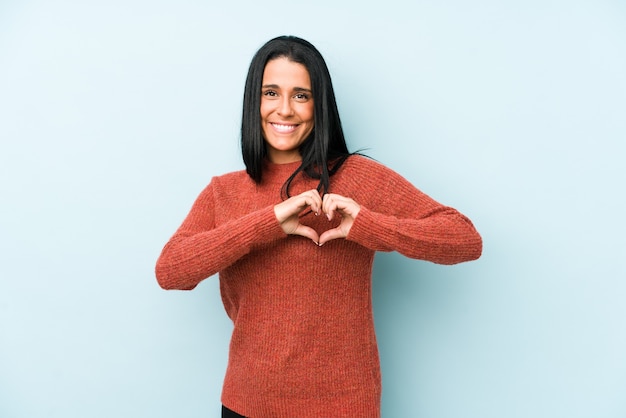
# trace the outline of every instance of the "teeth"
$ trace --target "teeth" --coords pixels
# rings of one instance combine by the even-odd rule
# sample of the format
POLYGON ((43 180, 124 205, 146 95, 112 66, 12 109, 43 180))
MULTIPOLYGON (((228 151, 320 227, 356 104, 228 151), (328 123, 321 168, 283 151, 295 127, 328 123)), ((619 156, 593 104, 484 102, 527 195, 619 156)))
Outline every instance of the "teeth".
POLYGON ((284 125, 280 124, 272 123, 272 125, 277 131, 282 132, 290 132, 296 129, 297 126, 295 125, 284 125))

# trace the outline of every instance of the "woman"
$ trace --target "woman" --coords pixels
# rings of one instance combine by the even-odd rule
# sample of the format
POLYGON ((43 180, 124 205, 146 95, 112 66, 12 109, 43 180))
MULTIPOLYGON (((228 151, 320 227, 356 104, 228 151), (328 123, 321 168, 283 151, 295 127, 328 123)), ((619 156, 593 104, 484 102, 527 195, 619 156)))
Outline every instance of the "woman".
POLYGON ((362 156, 349 153, 345 142, 328 69, 320 53, 307 41, 294 37, 278 37, 267 42, 253 57, 246 80, 242 124, 242 152, 246 170, 215 177, 199 196, 185 220, 165 246, 155 268, 158 282, 164 289, 193 289, 201 281, 218 272, 223 303, 234 325, 222 395, 223 416, 270 417, 380 417, 381 378, 372 311, 371 284, 372 265, 375 251, 397 251, 409 257, 449 265, 479 258, 482 248, 481 238, 469 220, 456 210, 437 203, 390 169, 362 156))

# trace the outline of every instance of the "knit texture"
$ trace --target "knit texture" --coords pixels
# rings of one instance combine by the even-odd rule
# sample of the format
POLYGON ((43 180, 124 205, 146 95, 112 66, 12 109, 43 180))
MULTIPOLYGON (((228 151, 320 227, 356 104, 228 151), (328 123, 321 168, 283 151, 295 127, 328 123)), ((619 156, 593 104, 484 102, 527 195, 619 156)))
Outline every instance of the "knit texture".
MULTIPOLYGON (((281 201, 281 186, 300 163, 266 164, 261 185, 255 184, 243 170, 214 178, 197 199, 183 223, 163 249, 156 266, 157 281, 164 289, 193 289, 204 279, 218 272, 223 305, 234 326, 222 396, 224 405, 243 415, 255 418, 314 418, 327 417, 374 418, 380 416, 381 378, 372 309, 371 276, 375 251, 397 251, 409 257, 444 264, 451 264, 478 259, 482 250, 482 240, 470 221, 456 210, 438 203, 417 189, 397 173, 365 157, 352 156, 331 179, 331 192, 354 199, 361 207, 347 238, 328 242, 320 248, 308 238, 284 234, 275 217, 273 207, 281 201)), ((300 221, 320 233, 339 224, 338 216, 333 220, 305 211, 300 221)), ((292 182, 291 196, 316 187, 317 181, 301 175, 292 182)))

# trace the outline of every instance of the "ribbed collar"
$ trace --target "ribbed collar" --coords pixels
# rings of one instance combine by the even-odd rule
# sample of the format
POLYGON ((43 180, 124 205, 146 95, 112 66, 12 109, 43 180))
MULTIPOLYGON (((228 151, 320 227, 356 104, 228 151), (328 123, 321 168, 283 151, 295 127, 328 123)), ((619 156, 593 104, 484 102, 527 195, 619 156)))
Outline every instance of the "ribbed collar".
POLYGON ((273 163, 265 159, 263 169, 263 182, 274 183, 284 183, 287 179, 300 165, 302 161, 290 162, 292 163, 279 164, 273 163))

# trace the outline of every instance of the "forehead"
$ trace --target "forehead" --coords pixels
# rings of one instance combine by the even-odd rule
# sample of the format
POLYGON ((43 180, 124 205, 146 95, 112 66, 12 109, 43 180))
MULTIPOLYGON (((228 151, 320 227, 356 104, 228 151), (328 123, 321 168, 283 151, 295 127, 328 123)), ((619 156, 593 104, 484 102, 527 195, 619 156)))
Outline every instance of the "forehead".
POLYGON ((293 87, 295 86, 310 89, 310 77, 307 68, 302 64, 294 62, 285 57, 281 57, 268 61, 264 69, 262 85, 271 84, 283 87, 293 87))

